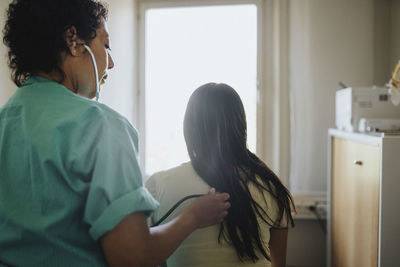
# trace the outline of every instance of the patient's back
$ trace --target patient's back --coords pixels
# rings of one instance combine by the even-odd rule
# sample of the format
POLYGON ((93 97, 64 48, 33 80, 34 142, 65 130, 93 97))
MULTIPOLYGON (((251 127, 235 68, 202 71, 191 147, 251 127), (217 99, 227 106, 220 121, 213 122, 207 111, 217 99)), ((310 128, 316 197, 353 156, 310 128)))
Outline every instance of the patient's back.
MULTIPOLYGON (((171 256, 167 261, 168 267, 224 267, 247 266, 251 267, 262 266, 271 266, 271 263, 260 254, 258 254, 259 260, 255 263, 250 261, 241 263, 233 246, 229 246, 221 237, 221 244, 218 243, 218 239, 220 224, 197 230, 189 236, 171 256)), ((153 215, 154 222, 159 219, 177 202, 184 197, 193 194, 207 194, 210 188, 198 175, 194 170, 190 162, 187 162, 177 167, 157 173, 150 177, 146 184, 146 186, 154 197, 160 202, 160 207, 153 215)), ((271 219, 277 218, 278 207, 274 198, 267 192, 263 193, 268 205, 267 209, 262 194, 255 186, 250 184, 249 188, 253 198, 256 201, 266 210, 271 219)), ((270 236, 269 229, 271 227, 259 218, 260 231, 266 251, 269 253, 268 244, 270 236)), ((174 218, 190 205, 193 199, 190 199, 181 204, 163 223, 167 222, 174 218)))

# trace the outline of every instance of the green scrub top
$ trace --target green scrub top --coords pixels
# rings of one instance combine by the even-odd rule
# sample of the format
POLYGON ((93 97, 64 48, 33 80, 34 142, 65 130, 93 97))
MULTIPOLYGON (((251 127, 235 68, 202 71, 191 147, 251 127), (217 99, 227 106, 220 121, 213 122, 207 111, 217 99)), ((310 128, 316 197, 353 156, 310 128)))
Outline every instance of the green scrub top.
POLYGON ((125 216, 133 212, 142 211, 147 215, 157 208, 158 204, 143 186, 142 177, 138 162, 138 136, 136 131, 124 117, 104 105, 76 95, 60 84, 40 77, 31 77, 9 100, 0 110, 0 262, 14 266, 106 266, 99 239, 103 235, 114 228, 125 216))

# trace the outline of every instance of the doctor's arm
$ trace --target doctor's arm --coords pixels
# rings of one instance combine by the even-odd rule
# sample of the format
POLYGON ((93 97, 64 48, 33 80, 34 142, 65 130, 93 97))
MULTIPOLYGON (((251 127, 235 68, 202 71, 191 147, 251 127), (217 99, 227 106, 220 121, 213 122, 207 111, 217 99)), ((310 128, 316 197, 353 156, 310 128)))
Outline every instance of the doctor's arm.
POLYGON ((107 261, 110 266, 149 266, 153 267, 166 260, 187 236, 191 234, 194 230, 212 225, 221 222, 223 218, 227 215, 227 210, 231 204, 225 201, 229 199, 229 194, 216 194, 213 192, 194 201, 191 206, 180 215, 168 223, 157 227, 149 228, 147 224, 145 215, 141 212, 136 212, 127 216, 112 230, 104 235, 101 239, 101 243, 107 261))

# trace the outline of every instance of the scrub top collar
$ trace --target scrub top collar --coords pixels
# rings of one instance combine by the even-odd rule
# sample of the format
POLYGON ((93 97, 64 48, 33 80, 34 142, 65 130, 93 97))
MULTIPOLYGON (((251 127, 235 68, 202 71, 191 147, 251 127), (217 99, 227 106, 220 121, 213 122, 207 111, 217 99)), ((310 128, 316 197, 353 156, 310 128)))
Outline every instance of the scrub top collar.
POLYGON ((47 84, 47 86, 51 86, 52 90, 53 90, 56 88, 66 93, 72 95, 76 97, 82 97, 77 94, 74 93, 67 88, 63 85, 54 81, 48 79, 41 76, 32 76, 27 79, 27 81, 21 87, 42 83, 43 84, 47 84))
POLYGON ((25 82, 23 86, 32 85, 30 84, 39 83, 54 83, 59 85, 62 86, 62 85, 56 82, 50 80, 46 78, 39 76, 32 76, 28 78, 26 82, 25 82))

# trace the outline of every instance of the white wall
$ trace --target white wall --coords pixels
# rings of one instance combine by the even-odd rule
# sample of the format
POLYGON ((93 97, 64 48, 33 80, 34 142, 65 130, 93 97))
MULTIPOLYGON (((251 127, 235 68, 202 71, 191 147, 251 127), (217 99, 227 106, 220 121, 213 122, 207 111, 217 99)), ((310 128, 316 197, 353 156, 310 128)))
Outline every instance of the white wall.
POLYGON ((106 0, 109 5, 109 12, 108 25, 110 33, 112 54, 115 64, 114 69, 110 71, 109 76, 106 83, 103 87, 100 93, 100 102, 104 103, 116 110, 129 119, 131 123, 136 123, 135 102, 135 98, 136 94, 135 89, 137 78, 136 73, 138 68, 135 64, 136 52, 137 25, 136 24, 136 9, 134 0, 106 0))
POLYGON ((390 12, 390 38, 388 38, 388 42, 390 43, 390 71, 393 71, 397 63, 400 59, 400 33, 399 35, 400 29, 400 1, 398 0, 392 0, 390 1, 391 7, 390 12))
MULTIPOLYGON (((390 61, 391 57, 390 53, 391 47, 391 38, 400 38, 390 34, 392 21, 391 23, 391 0, 374 0, 375 3, 374 26, 374 83, 379 86, 383 85, 388 82, 391 76, 391 72, 394 66, 391 66, 390 61)), ((400 21, 396 24, 400 26, 400 21)))
MULTIPOLYGON (((2 40, 3 36, 1 33, 0 48, 0 79, 1 83, 0 92, 0 108, 4 104, 13 93, 17 87, 14 84, 11 79, 11 73, 7 65, 7 49, 2 40)), ((0 10, 1 14, 0 17, 1 21, 0 22, 0 27, 2 33, 2 29, 3 30, 6 18, 6 10, 10 1, 0 1, 0 10)))
POLYGON ((326 267, 326 236, 317 220, 307 220, 301 219, 299 220, 295 220, 295 227, 289 229, 288 238, 286 267, 326 267))
POLYGON ((327 129, 334 126, 335 91, 339 88, 337 83, 341 81, 350 86, 372 85, 374 77, 374 0, 361 0, 343 1, 291 0, 290 5, 290 85, 292 101, 292 114, 291 127, 292 131, 291 154, 291 167, 290 186, 292 193, 326 192, 327 144, 327 129))
MULTIPOLYGON (((292 114, 291 123, 292 136, 291 145, 291 166, 290 187, 293 194, 304 193, 310 194, 318 192, 327 192, 327 129, 335 126, 335 93, 338 88, 338 81, 342 81, 349 86, 357 86, 377 84, 381 86, 389 80, 393 69, 400 57, 400 37, 397 32, 400 27, 400 1, 396 0, 290 0, 290 81, 292 114)), ((297 219, 295 228, 290 231, 288 243, 288 266, 325 266, 326 258, 325 249, 326 237, 321 231, 316 221, 302 221, 297 219)))

